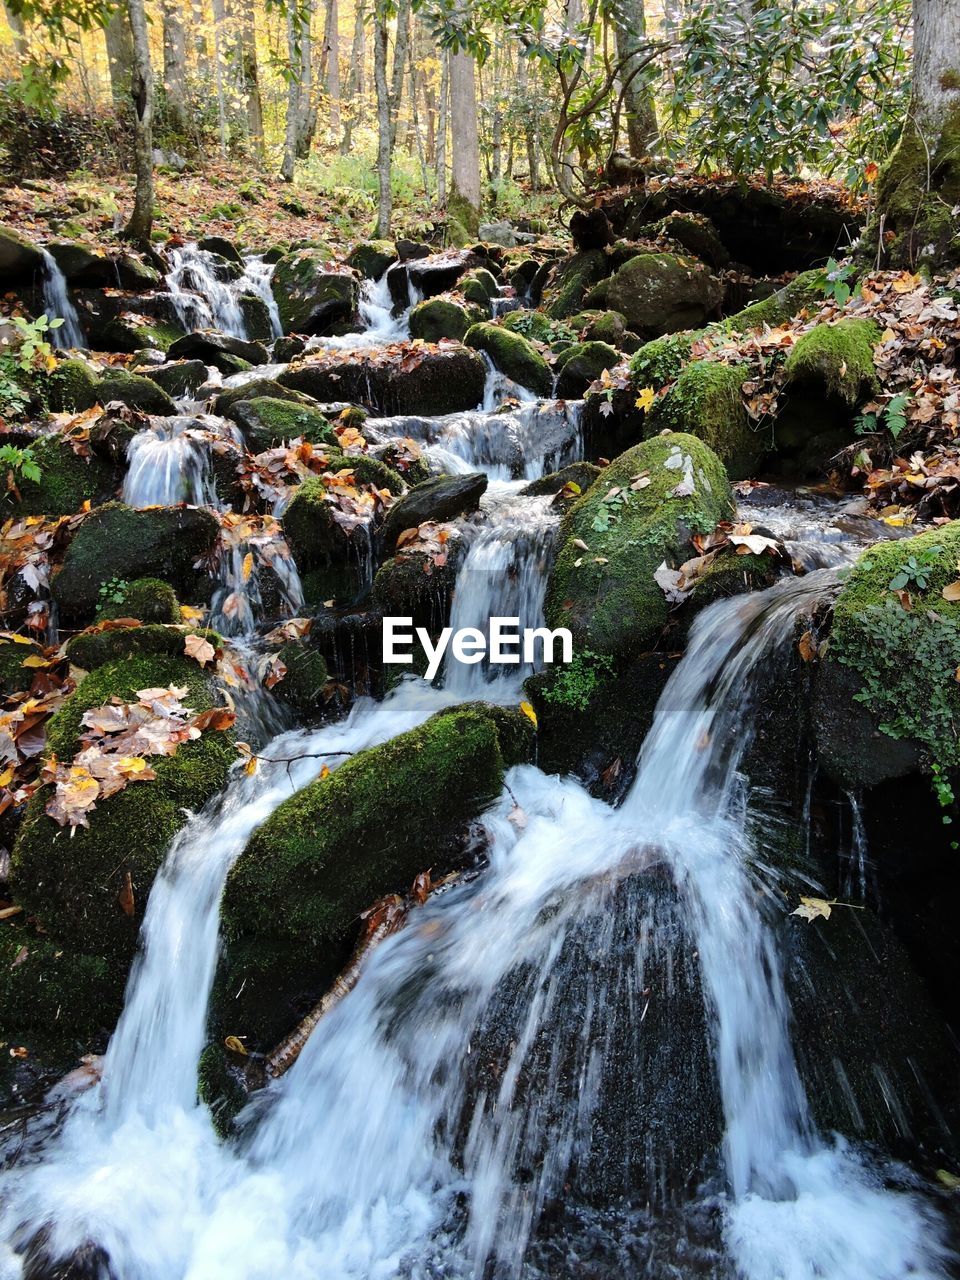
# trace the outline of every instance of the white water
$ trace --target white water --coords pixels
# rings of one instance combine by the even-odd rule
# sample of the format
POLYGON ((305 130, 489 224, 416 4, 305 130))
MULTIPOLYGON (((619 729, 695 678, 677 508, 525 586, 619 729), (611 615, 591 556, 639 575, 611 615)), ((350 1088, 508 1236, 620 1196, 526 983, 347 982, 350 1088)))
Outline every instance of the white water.
POLYGON ((49 320, 60 319, 64 322, 52 332, 53 345, 61 349, 86 349, 86 341, 77 312, 69 296, 66 279, 52 254, 41 248, 44 265, 43 292, 44 311, 49 320))
POLYGON ((208 438, 215 427, 219 435, 228 430, 232 438, 235 430, 215 419, 184 416, 153 419, 149 428, 139 433, 131 440, 127 450, 128 467, 123 486, 122 499, 127 505, 138 508, 160 505, 167 506, 181 504, 218 506, 211 464, 208 438))
POLYGON ((277 304, 272 291, 271 283, 274 267, 257 255, 247 256, 242 273, 237 280, 223 281, 217 278, 218 263, 214 255, 192 243, 168 250, 170 268, 165 279, 180 324, 187 332, 210 329, 245 340, 248 336, 240 301, 244 294, 253 294, 264 302, 268 310, 273 337, 281 337, 282 329, 277 304))
MULTIPOLYGON (((714 1036, 726 1127, 724 1154, 729 1187, 724 1239, 745 1280, 927 1280, 947 1274, 937 1224, 915 1199, 887 1191, 850 1149, 825 1145, 814 1134, 793 1059, 778 956, 751 861, 738 764, 748 740, 749 678, 756 664, 793 635, 794 621, 830 585, 814 577, 709 608, 695 625, 688 651, 664 692, 632 791, 618 812, 589 797, 578 785, 525 766, 510 773, 510 791, 487 816, 490 866, 482 877, 426 904, 407 928, 374 951, 354 992, 319 1025, 293 1068, 251 1112, 244 1140, 219 1147, 193 1093, 216 954, 216 903, 222 878, 252 830, 283 797, 314 774, 321 760, 301 761, 236 782, 215 812, 192 823, 178 841, 150 899, 144 932, 147 947, 110 1049, 102 1085, 76 1106, 54 1151, 38 1166, 16 1170, 7 1180, 6 1232, 22 1223, 21 1242, 45 1223, 54 1256, 91 1240, 105 1248, 122 1280, 413 1277, 479 1277, 492 1259, 498 1276, 518 1276, 541 1207, 589 1152, 591 1127, 607 1071, 614 1005, 604 966, 619 967, 609 927, 619 894, 650 866, 664 866, 679 892, 679 920, 693 936, 714 1036), (570 1019, 566 955, 585 946, 595 974, 584 1016, 570 1019), (506 1056, 492 1073, 482 1065, 496 1049, 483 1043, 499 1017, 508 1017, 506 1056), (539 1075, 535 1055, 545 1032, 554 1046, 554 1066, 539 1075), (564 1091, 568 1071, 580 1087, 564 1091)), ((381 705, 361 701, 343 726, 279 738, 269 751, 277 759, 382 741, 460 696, 407 681, 381 705)), ((645 944, 638 933, 636 960, 616 975, 615 991, 642 984, 645 944)), ((629 1032, 642 1036, 642 1013, 629 1032)))
POLYGON ((393 315, 393 304, 385 273, 377 281, 363 280, 360 289, 359 311, 362 328, 345 335, 311 337, 307 343, 307 350, 353 351, 376 349, 409 339, 409 312, 420 298, 411 287, 409 305, 399 314, 393 315))

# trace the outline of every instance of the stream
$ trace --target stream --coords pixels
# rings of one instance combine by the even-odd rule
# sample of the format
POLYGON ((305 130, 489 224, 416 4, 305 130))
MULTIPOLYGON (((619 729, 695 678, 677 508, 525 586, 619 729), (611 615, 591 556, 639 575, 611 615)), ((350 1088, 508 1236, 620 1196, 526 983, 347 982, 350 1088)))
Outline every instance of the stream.
MULTIPOLYGON (((290 795, 350 752, 392 739, 447 706, 478 698, 516 705, 529 669, 453 663, 433 686, 409 675, 381 701, 361 697, 341 722, 277 732, 266 691, 255 711, 270 737, 254 777, 238 769, 224 793, 182 829, 150 894, 138 957, 98 1085, 36 1117, 34 1135, 0 1177, 0 1278, 47 1276, 50 1259, 84 1258, 72 1275, 107 1280, 435 1280, 708 1276, 716 1280, 928 1280, 951 1274, 945 1230, 908 1171, 816 1130, 796 1064, 777 933, 784 895, 757 842, 764 812, 742 775, 757 672, 783 657, 799 621, 835 592, 839 569, 880 533, 874 522, 833 502, 743 499, 741 515, 773 529, 805 572, 765 591, 714 603, 695 619, 685 653, 663 692, 630 789, 617 809, 591 796, 578 782, 519 765, 483 819, 484 870, 417 907, 407 926, 368 955, 356 988, 319 1023, 290 1072, 253 1096, 233 1137, 220 1141, 197 1094, 197 1069, 219 950, 219 900, 226 876, 253 831, 290 795), (672 1131, 682 1129, 684 1080, 673 1081, 675 1109, 634 1122, 667 1032, 679 1038, 671 1053, 711 1058, 723 1134, 715 1158, 677 1184, 672 1131), (622 1189, 635 1168, 661 1193, 636 1204, 622 1189)), ((491 614, 519 618, 521 628, 539 625, 558 516, 549 499, 522 495, 523 484, 581 456, 578 406, 535 401, 525 393, 497 412, 503 382, 491 373, 483 407, 443 418, 370 418, 365 429, 373 442, 415 437, 437 469, 487 472, 490 483, 479 513, 458 523, 468 546, 458 573, 451 626, 484 626, 491 614)), ((181 417, 157 420, 130 445, 125 502, 215 504, 205 436, 231 428, 185 407, 181 417)), ((231 300, 207 284, 193 254, 177 251, 170 275, 186 317, 236 332, 231 300)), ((227 556, 213 624, 222 628, 225 595, 244 597, 227 630, 242 644, 254 643, 262 621, 256 577, 241 581, 242 545, 227 556)), ((366 289, 359 346, 374 347, 404 336, 381 282, 366 289)), ((295 565, 284 557, 286 614, 303 607, 295 565)), ((270 276, 247 261, 244 286, 270 276)))

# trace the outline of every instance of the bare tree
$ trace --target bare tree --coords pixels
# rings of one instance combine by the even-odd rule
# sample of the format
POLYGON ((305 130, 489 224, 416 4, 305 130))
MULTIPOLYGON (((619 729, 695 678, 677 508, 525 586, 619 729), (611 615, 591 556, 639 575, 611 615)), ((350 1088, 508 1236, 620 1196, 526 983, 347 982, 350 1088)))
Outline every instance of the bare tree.
POLYGON ((341 88, 340 84, 339 11, 338 0, 328 0, 323 41, 323 63, 325 84, 329 100, 328 130, 331 135, 339 134, 341 128, 340 109, 341 88))
POLYGON ((345 101, 347 106, 346 119, 339 152, 343 155, 348 155, 351 151, 353 130, 362 121, 364 97, 363 72, 364 50, 364 24, 365 8, 363 0, 356 0, 355 21, 349 68, 346 84, 345 101))
POLYGON ((378 0, 375 4, 374 37, 374 74, 377 108, 378 138, 377 166, 379 186, 378 214, 376 232, 377 238, 387 238, 390 234, 392 211, 391 170, 391 101, 387 77, 388 43, 388 17, 383 0, 378 0))
POLYGON ((658 133, 655 105, 649 81, 637 67, 648 48, 644 0, 611 0, 607 7, 607 12, 615 31, 618 57, 620 61, 623 109, 630 155, 638 160, 647 154, 658 133))
POLYGON ((233 0, 232 25, 232 61, 238 86, 246 108, 248 134, 255 153, 262 156, 264 147, 264 134, 263 113, 258 60, 257 56, 255 14, 253 0, 233 0))
POLYGON ((175 0, 162 0, 163 48, 163 81, 166 117, 172 127, 180 134, 185 133, 188 125, 186 107, 187 43, 186 30, 182 20, 180 7, 175 0))
POLYGON ((114 9, 104 28, 104 32, 113 104, 120 112, 126 112, 129 106, 134 59, 134 45, 128 10, 125 5, 114 9))
POLYGON ((441 75, 436 150, 436 165, 437 199, 440 206, 445 208, 447 197, 447 139, 449 124, 450 78, 450 54, 448 50, 441 50, 441 75))
POLYGON ((154 195, 152 122, 154 93, 147 20, 144 0, 126 0, 134 52, 130 90, 134 112, 136 179, 134 208, 124 233, 127 238, 144 245, 148 244, 152 228, 154 195))
POLYGON ((452 156, 450 192, 447 200, 448 230, 454 242, 467 243, 478 235, 481 196, 479 144, 475 60, 467 53, 459 51, 450 55, 450 98, 451 132, 455 143, 452 156))
POLYGON ((18 57, 26 57, 28 49, 24 24, 22 16, 8 2, 4 0, 4 11, 13 39, 15 51, 18 57))

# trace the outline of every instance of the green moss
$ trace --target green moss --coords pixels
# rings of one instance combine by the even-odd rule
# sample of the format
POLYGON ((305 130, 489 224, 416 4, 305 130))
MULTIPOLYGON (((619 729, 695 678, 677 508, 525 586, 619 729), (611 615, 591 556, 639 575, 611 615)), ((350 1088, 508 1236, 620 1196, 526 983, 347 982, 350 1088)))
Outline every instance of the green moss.
POLYGON ((461 278, 458 287, 459 291, 468 302, 488 310, 490 301, 499 295, 499 286, 491 272, 484 268, 478 268, 461 278))
POLYGON ((118 401, 132 408, 139 409, 146 413, 161 416, 172 416, 176 414, 176 408, 172 400, 163 389, 147 377, 128 373, 119 369, 112 369, 102 376, 97 387, 97 396, 100 403, 105 405, 113 401, 118 401))
POLYGON ((314 444, 330 445, 339 450, 338 439, 329 419, 318 410, 292 400, 270 396, 259 396, 251 399, 244 398, 233 404, 229 414, 240 426, 249 449, 255 453, 267 450, 300 437, 314 444))
POLYGON ((371 485, 378 489, 385 489, 396 496, 402 493, 406 486, 401 476, 385 463, 373 457, 364 454, 344 455, 330 461, 330 470, 334 472, 349 470, 354 473, 357 483, 361 485, 371 485))
POLYGON ((39 438, 30 445, 42 477, 38 483, 24 479, 19 486, 22 501, 14 504, 17 515, 46 515, 51 517, 76 514, 86 501, 95 504, 111 497, 122 480, 122 472, 109 462, 94 453, 82 458, 64 437, 53 434, 39 438))
POLYGON ((561 399, 577 399, 582 397, 589 386, 606 370, 613 369, 620 362, 620 355, 614 348, 603 342, 591 341, 574 344, 561 353, 554 366, 557 375, 556 396, 561 399))
MULTIPOLYGON (((51 790, 43 786, 31 800, 11 856, 11 875, 15 897, 51 936, 76 953, 99 955, 126 963, 132 958, 149 889, 174 836, 186 820, 186 810, 196 810, 223 787, 235 754, 229 734, 209 731, 196 740, 180 746, 175 756, 150 758, 157 780, 135 784, 99 803, 90 814, 90 829, 63 829, 43 811, 51 790), (127 872, 131 875, 137 909, 131 917, 122 912, 116 899, 127 872)), ((87 676, 48 725, 46 752, 62 762, 72 759, 78 748, 84 713, 117 697, 124 701, 134 700, 139 689, 172 685, 188 688, 184 702, 198 712, 214 705, 210 690, 198 664, 183 658, 140 655, 105 664, 87 676)))
POLYGON ((505 315, 500 322, 502 327, 538 342, 550 343, 557 325, 542 311, 518 310, 505 315))
POLYGON ((82 412, 98 403, 98 383, 96 375, 83 360, 73 358, 59 361, 55 370, 43 378, 41 384, 45 400, 49 409, 54 412, 82 412))
POLYGON ((601 249, 576 254, 558 263, 543 295, 543 310, 551 319, 561 319, 574 315, 582 309, 586 293, 606 275, 609 269, 607 257, 601 249))
POLYGON ((653 575, 663 560, 677 565, 688 557, 690 533, 708 532, 733 512, 730 488, 721 462, 703 442, 687 434, 664 434, 628 450, 607 467, 593 486, 566 513, 559 534, 559 552, 548 582, 545 612, 550 627, 570 626, 576 647, 602 654, 635 656, 652 646, 668 618, 669 606, 653 575), (651 482, 636 491, 630 487, 636 476, 651 482), (687 475, 694 492, 677 494, 687 475))
POLYGON ((83 670, 91 671, 106 664, 137 655, 175 658, 183 656, 185 640, 188 635, 198 635, 218 648, 222 643, 221 637, 214 631, 149 623, 143 626, 118 628, 102 631, 95 629, 81 632, 67 641, 66 651, 71 662, 83 670))
POLYGON ((304 249, 286 256, 276 265, 272 285, 284 332, 306 332, 318 326, 349 318, 356 309, 359 295, 358 281, 352 271, 338 271, 331 268, 328 255, 324 250, 304 249))
POLYGON ((314 714, 323 707, 323 692, 329 676, 326 662, 321 654, 301 641, 292 641, 280 648, 278 656, 286 668, 286 674, 274 688, 274 695, 304 715, 314 714))
POLYGON ((447 231, 450 244, 459 247, 471 245, 477 241, 479 234, 479 210, 469 199, 454 188, 448 193, 446 209, 447 231))
POLYGON ((694 337, 692 332, 687 331, 662 336, 644 344, 630 359, 631 376, 638 389, 648 387, 658 390, 677 379, 690 358, 694 337))
POLYGON ((272 378, 260 377, 247 381, 241 386, 229 388, 218 394, 213 403, 214 412, 218 415, 233 418, 232 407, 239 402, 255 400, 262 397, 291 402, 308 406, 314 405, 312 398, 301 393, 287 388, 272 378))
POLYGON ((927 766, 960 767, 960 684, 955 677, 960 664, 960 604, 943 600, 943 588, 957 581, 960 556, 960 522, 955 522, 908 539, 879 543, 864 553, 850 574, 835 604, 828 654, 830 659, 852 670, 862 684, 854 699, 868 708, 882 732, 892 738, 920 743, 927 766), (900 588, 911 592, 912 608, 904 610, 897 593, 900 588))
POLYGON ((409 617, 413 619, 413 625, 425 627, 434 637, 448 620, 460 557, 458 544, 454 542, 446 563, 438 568, 426 553, 410 552, 386 560, 377 571, 371 591, 371 600, 386 616, 409 617))
POLYGON ((899 142, 881 171, 876 188, 876 214, 863 239, 863 253, 875 260, 881 225, 884 234, 883 265, 914 268, 921 263, 933 270, 944 270, 960 262, 960 228, 953 210, 960 202, 960 103, 954 102, 948 110, 931 151, 931 137, 926 137, 911 116, 906 120, 899 142))
POLYGON ((818 306, 824 299, 822 270, 810 270, 797 276, 790 283, 761 301, 754 303, 723 321, 719 328, 725 332, 740 333, 765 327, 775 328, 793 318, 804 308, 818 306))
POLYGON ((0 639, 0 693, 5 698, 14 693, 26 691, 30 688, 36 669, 22 666, 25 658, 42 656, 42 648, 33 641, 18 642, 0 639))
POLYGON ((417 874, 442 858, 448 840, 500 793, 504 765, 495 718, 474 707, 445 712, 420 727, 353 757, 328 777, 306 787, 284 803, 256 831, 229 876, 224 897, 224 925, 227 938, 257 932, 285 941, 307 960, 311 949, 343 936, 354 924, 360 912, 386 892, 407 888, 417 874))
POLYGON ((491 323, 481 323, 471 327, 464 339, 465 345, 484 352, 490 356, 497 368, 511 379, 543 396, 549 396, 553 383, 553 377, 545 360, 526 338, 499 325, 491 323))
POLYGON ((572 661, 556 668, 552 673, 553 679, 543 688, 543 696, 546 701, 576 711, 584 711, 605 683, 610 680, 613 672, 613 660, 607 655, 597 654, 587 647, 574 653, 572 661))
POLYGON ((121 1008, 126 971, 123 966, 99 956, 81 953, 39 934, 25 924, 6 924, 0 934, 0 1001, 4 1026, 19 1031, 35 1028, 83 1033, 112 1028, 121 1008))
POLYGON ((641 333, 656 336, 701 324, 721 301, 723 289, 718 279, 702 264, 694 260, 663 253, 644 253, 631 258, 610 279, 604 300, 605 306, 624 315, 629 326, 641 333))
POLYGON ((392 241, 376 239, 360 243, 353 249, 347 259, 347 263, 367 279, 378 280, 397 258, 396 246, 392 241))
POLYGON ((652 435, 665 429, 686 432, 704 441, 720 458, 732 478, 739 479, 752 475, 769 446, 768 438, 753 429, 741 395, 744 371, 736 367, 708 361, 695 361, 685 367, 672 387, 647 415, 644 434, 652 435))
POLYGON ((581 331, 584 338, 590 341, 603 342, 619 349, 624 339, 626 327, 626 319, 622 314, 616 311, 606 311, 589 320, 581 331))
POLYGON ((226 1138, 230 1132, 233 1121, 247 1101, 247 1093, 240 1081, 230 1072, 226 1050, 220 1044, 212 1043, 203 1050, 198 1061, 198 1099, 209 1108, 215 1132, 222 1138, 226 1138))
POLYGON ((180 623, 181 611, 175 592, 167 583, 155 578, 141 578, 127 584, 122 590, 122 599, 110 603, 98 609, 98 619, 103 620, 130 617, 136 618, 145 623, 180 623))
POLYGON ((833 324, 819 324, 802 336, 790 351, 783 368, 787 383, 812 384, 822 388, 827 395, 840 399, 851 409, 879 388, 872 351, 880 337, 880 330, 874 322, 864 319, 845 319, 833 324))
POLYGON ((419 303, 411 310, 409 320, 411 337, 429 342, 436 342, 443 338, 462 340, 470 327, 470 320, 465 309, 449 299, 434 297, 419 303))

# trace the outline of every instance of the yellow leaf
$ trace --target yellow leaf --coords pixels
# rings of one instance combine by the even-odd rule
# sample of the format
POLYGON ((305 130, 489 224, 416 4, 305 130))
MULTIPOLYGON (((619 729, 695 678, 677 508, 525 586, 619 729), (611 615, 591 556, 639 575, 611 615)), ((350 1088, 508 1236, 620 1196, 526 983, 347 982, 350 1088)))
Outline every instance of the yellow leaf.
POLYGON ((876 181, 879 174, 879 168, 876 163, 870 162, 865 167, 863 173, 864 179, 867 184, 871 185, 876 181))
POLYGON ((651 407, 655 399, 656 393, 652 387, 645 387, 640 392, 635 401, 636 408, 645 411, 651 407))
POLYGON ((0 787, 7 787, 12 781, 14 777, 14 770, 13 766, 8 766, 0 775, 0 787))
POLYGON ((538 721, 536 713, 532 705, 528 702, 525 701, 520 703, 520 711, 529 718, 536 729, 538 726, 538 721))
POLYGON ((141 757, 131 756, 120 757, 118 764, 119 769, 124 773, 134 774, 142 772, 147 768, 146 760, 141 757))
POLYGON ((828 901, 820 898, 801 896, 801 905, 790 914, 812 921, 820 917, 830 919, 832 904, 828 901))
POLYGON ((960 601, 960 579, 946 586, 942 590, 942 597, 949 602, 955 602, 960 601))
POLYGON ((243 1056, 248 1056, 248 1052, 246 1048, 238 1037, 234 1035, 230 1035, 225 1038, 224 1043, 225 1048, 233 1052, 243 1056))
POLYGON ((319 775, 319 779, 322 780, 330 776, 331 771, 328 765, 324 764, 321 768, 319 775))
POLYGON ((948 1189, 952 1191, 960 1190, 960 1177, 943 1169, 937 1169, 936 1174, 937 1180, 948 1189))
POLYGON ((244 766, 244 772, 248 775, 254 775, 257 770, 257 760, 255 756, 250 756, 244 766))
POLYGON ((251 576, 253 569, 254 560, 252 552, 248 552, 245 556, 242 565, 242 577, 244 582, 248 581, 251 576))
POLYGON ((50 665, 41 655, 33 654, 25 658, 20 665, 25 668, 41 668, 50 665))

